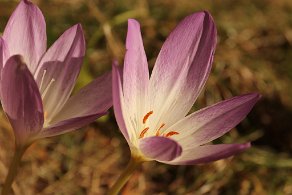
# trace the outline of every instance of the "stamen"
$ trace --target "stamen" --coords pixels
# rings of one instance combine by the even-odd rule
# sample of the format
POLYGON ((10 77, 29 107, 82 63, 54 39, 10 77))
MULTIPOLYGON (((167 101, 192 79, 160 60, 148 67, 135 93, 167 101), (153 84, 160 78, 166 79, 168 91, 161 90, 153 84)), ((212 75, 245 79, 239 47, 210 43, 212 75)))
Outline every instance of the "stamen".
POLYGON ((147 120, 150 116, 152 113, 153 115, 153 111, 151 111, 147 113, 143 118, 143 124, 145 124, 147 120))
POLYGON ((46 88, 42 94, 42 99, 43 99, 51 86, 55 81, 55 79, 52 79, 49 84, 48 84, 46 88))
POLYGON ((165 126, 165 122, 164 124, 163 122, 156 132, 156 136, 160 136, 160 130, 165 126))
POLYGON ((167 137, 168 137, 179 134, 179 133, 175 131, 171 131, 169 132, 164 136, 167 137))
POLYGON ((46 110, 44 113, 44 117, 45 121, 48 116, 48 112, 46 110))
POLYGON ((39 88, 41 91, 43 83, 45 75, 46 75, 47 70, 44 70, 43 73, 41 80, 40 86, 39 88))
POLYGON ((149 127, 146 127, 145 130, 144 128, 140 134, 139 139, 143 138, 146 133, 149 129, 149 127))

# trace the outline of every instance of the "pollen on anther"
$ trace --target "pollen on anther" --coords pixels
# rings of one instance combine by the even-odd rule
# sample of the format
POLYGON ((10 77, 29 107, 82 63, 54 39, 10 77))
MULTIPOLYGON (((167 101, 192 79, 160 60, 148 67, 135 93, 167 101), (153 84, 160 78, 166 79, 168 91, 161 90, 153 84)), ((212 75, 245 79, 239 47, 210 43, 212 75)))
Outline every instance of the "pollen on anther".
POLYGON ((156 132, 156 136, 160 136, 160 130, 165 126, 165 122, 164 124, 163 122, 156 132))
POLYGON ((151 111, 147 113, 143 118, 143 124, 145 124, 147 120, 150 116, 152 113, 153 115, 153 111, 151 111))
POLYGON ((165 137, 169 137, 174 135, 178 135, 179 133, 175 131, 172 131, 168 132, 165 136, 165 137))
POLYGON ((139 136, 139 139, 143 138, 146 133, 149 129, 149 127, 146 127, 146 128, 142 130, 139 136))

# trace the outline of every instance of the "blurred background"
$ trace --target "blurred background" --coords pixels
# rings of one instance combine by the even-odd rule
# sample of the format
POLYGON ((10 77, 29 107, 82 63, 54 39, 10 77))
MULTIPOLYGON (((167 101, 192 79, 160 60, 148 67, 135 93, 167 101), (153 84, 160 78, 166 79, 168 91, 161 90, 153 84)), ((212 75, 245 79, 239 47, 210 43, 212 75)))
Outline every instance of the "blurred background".
MULTIPOLYGON (((213 16, 218 29, 218 43, 211 74, 203 92, 194 106, 192 111, 233 96, 256 91, 264 95, 247 118, 228 134, 216 141, 216 143, 227 143, 252 141, 253 147, 237 156, 205 165, 189 166, 173 166, 152 162, 146 163, 133 175, 121 194, 238 194, 242 195, 253 194, 257 195, 272 194, 292 194, 292 64, 292 0, 207 0, 201 1, 179 0, 158 0, 152 1, 138 0, 33 0, 41 9, 46 19, 47 24, 48 44, 51 45, 68 27, 81 22, 85 33, 87 45, 87 55, 76 86, 77 90, 104 72, 111 70, 112 59, 117 58, 122 65, 128 18, 136 18, 141 24, 144 44, 150 67, 152 68, 161 47, 167 36, 180 20, 191 13, 202 10, 208 10, 213 16)), ((119 131, 112 110, 109 115, 80 130, 57 137, 41 140, 31 146, 24 156, 21 169, 13 186, 15 194, 64 194, 68 195, 97 194, 104 194, 117 178, 130 159, 130 153, 126 142, 119 131)), ((14 137, 9 123, 1 111, 0 117, 0 182, 3 183, 14 149, 14 137)), ((4 29, 7 21, 19 1, 0 0, 0 34, 4 29)))

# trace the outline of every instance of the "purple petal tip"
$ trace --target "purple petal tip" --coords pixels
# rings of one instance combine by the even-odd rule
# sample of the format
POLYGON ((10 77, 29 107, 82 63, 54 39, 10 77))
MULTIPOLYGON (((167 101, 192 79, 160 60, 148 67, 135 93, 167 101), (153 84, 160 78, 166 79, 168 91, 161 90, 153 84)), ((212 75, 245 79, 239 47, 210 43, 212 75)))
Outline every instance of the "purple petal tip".
POLYGON ((114 59, 112 63, 113 68, 114 67, 118 67, 119 66, 118 61, 117 59, 114 59))
POLYGON ((22 56, 20 55, 15 55, 11 56, 8 60, 8 64, 10 61, 15 61, 17 66, 17 69, 22 70, 28 69, 27 68, 27 67, 22 56))
POLYGON ((262 98, 262 95, 256 92, 252 93, 249 93, 245 95, 248 96, 252 97, 250 98, 256 101, 255 102, 262 98))
POLYGON ((251 147, 251 143, 250 142, 246 142, 248 143, 237 144, 237 149, 236 153, 235 151, 233 155, 236 155, 234 154, 240 153, 251 147))
POLYGON ((205 10, 203 11, 202 11, 205 15, 210 17, 211 19, 212 17, 212 16, 209 11, 205 10))
POLYGON ((28 0, 22 0, 21 2, 25 3, 26 4, 31 4, 33 3, 28 0))
POLYGON ((258 100, 262 98, 262 95, 258 93, 255 93, 257 97, 257 101, 258 100))
POLYGON ((139 22, 137 20, 133 19, 128 19, 128 25, 138 25, 138 28, 140 26, 139 22))
POLYGON ((81 23, 77 23, 76 25, 78 29, 82 30, 82 26, 81 23))
POLYGON ((196 12, 186 17, 192 17, 190 18, 195 17, 201 17, 202 19, 202 21, 205 21, 203 20, 208 19, 212 21, 213 23, 213 18, 211 14, 209 13, 211 12, 209 12, 205 10, 203 11, 196 12))
POLYGON ((73 29, 77 32, 75 33, 81 33, 83 35, 84 34, 83 31, 82 25, 79 23, 78 23, 74 25, 73 24, 72 29, 73 29))
POLYGON ((242 148, 245 149, 250 148, 251 147, 251 143, 249 142, 247 143, 242 145, 242 148))

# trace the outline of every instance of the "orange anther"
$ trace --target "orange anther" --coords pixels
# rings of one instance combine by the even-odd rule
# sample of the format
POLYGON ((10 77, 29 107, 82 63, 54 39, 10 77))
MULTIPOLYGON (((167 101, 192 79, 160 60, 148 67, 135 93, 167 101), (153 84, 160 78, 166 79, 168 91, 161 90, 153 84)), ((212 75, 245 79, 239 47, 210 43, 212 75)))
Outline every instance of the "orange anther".
POLYGON ((180 133, 173 131, 168 132, 165 136, 166 137, 168 137, 179 134, 180 133))
POLYGON ((162 123, 158 130, 156 132, 156 136, 160 136, 160 131, 165 125, 166 124, 162 123))
POLYGON ((147 128, 143 129, 139 136, 139 139, 143 138, 146 133, 149 129, 149 127, 145 127, 147 128))
POLYGON ((44 114, 44 119, 46 119, 48 115, 47 111, 45 111, 44 114))
POLYGON ((147 113, 143 118, 143 124, 145 124, 150 115, 153 114, 153 111, 151 111, 147 113))

